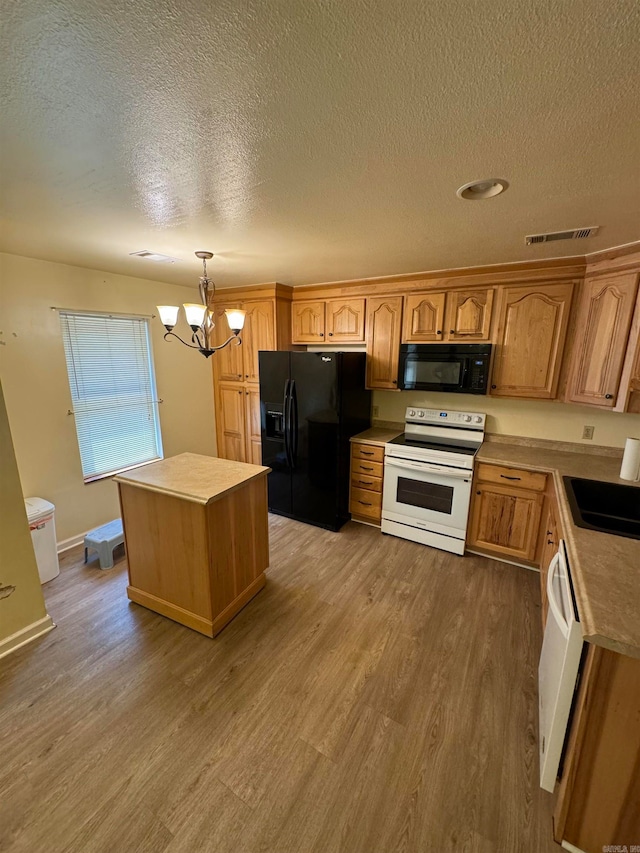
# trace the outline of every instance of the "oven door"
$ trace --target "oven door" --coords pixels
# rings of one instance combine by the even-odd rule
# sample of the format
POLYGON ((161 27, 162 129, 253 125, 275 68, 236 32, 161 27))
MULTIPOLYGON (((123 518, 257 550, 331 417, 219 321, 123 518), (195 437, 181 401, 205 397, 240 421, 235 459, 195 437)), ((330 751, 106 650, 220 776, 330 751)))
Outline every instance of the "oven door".
POLYGON ((385 460, 382 515, 389 520, 425 528, 435 532, 465 538, 470 499, 472 472, 431 463, 413 461, 387 456, 385 460))

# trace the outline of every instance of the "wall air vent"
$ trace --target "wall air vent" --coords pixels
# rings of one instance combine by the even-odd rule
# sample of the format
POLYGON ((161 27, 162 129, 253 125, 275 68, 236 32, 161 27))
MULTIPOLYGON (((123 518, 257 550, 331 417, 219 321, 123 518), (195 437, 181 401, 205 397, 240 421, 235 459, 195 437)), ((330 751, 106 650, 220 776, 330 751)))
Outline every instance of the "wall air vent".
POLYGON ((170 263, 174 263, 178 261, 178 259, 158 253, 153 252, 146 250, 143 250, 131 253, 130 256, 135 256, 158 262, 170 263))
POLYGON ((562 240, 577 239, 581 239, 594 236, 599 231, 599 226, 588 227, 570 230, 533 235, 529 235, 525 237, 525 241, 526 245, 531 245, 562 240))

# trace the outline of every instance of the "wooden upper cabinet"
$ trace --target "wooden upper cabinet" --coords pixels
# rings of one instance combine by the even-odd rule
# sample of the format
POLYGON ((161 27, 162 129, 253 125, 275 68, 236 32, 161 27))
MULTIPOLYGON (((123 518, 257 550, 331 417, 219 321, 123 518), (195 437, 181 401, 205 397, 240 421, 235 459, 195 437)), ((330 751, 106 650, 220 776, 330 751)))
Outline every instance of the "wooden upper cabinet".
POLYGON ((325 343, 325 300, 317 301, 301 301, 292 303, 292 344, 314 344, 325 343))
POLYGON ((553 399, 556 395, 573 291, 575 282, 565 282, 531 286, 505 287, 502 291, 496 347, 492 376, 491 394, 499 396, 553 399))
POLYGON ((490 340, 493 299, 493 289, 470 290, 413 294, 406 296, 402 339, 403 343, 420 343, 452 341, 473 342, 482 342, 490 340))
POLYGON ((638 285, 638 273, 631 273, 610 277, 585 280, 580 305, 572 357, 572 370, 567 398, 573 402, 612 408, 616 402, 629 336, 638 285))
POLYGON ((327 300, 325 309, 326 319, 326 343, 363 343, 365 339, 365 298, 355 298, 353 299, 327 300))
POLYGON ((258 354, 260 350, 276 350, 274 304, 273 300, 261 300, 257 301, 247 301, 242 304, 246 313, 245 318, 245 324, 241 335, 243 342, 243 379, 248 382, 259 382, 258 354))
MULTIPOLYGON (((233 342, 221 350, 217 351, 212 357, 215 380, 219 382, 242 382, 244 372, 243 363, 243 351, 244 345, 233 342)), ((216 303, 214 310, 215 327, 213 331, 213 344, 217 346, 223 343, 231 334, 225 314, 225 310, 229 308, 242 308, 242 302, 233 303, 216 303)), ((242 339, 245 333, 240 333, 242 339)))
POLYGON ((440 342, 443 338, 446 292, 432 292, 434 293, 411 294, 406 297, 404 315, 402 338, 402 343, 440 342))
POLYGON ((492 307, 494 294, 492 289, 474 291, 452 291, 447 296, 447 313, 445 327, 445 332, 449 341, 476 342, 490 341, 492 307))
POLYGON ((366 323, 367 327, 367 384, 368 389, 396 389, 397 385, 403 296, 398 296, 368 298, 366 323))

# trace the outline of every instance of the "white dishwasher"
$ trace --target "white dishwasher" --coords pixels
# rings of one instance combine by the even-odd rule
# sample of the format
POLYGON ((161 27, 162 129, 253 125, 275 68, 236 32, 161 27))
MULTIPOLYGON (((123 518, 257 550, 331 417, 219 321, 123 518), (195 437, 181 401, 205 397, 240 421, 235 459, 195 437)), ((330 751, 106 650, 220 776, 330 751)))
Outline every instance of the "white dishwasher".
POLYGON ((560 539, 558 551, 550 563, 547 581, 548 612, 539 666, 539 724, 540 786, 547 791, 553 792, 558 772, 581 660, 583 638, 572 588, 568 561, 564 541, 560 539))

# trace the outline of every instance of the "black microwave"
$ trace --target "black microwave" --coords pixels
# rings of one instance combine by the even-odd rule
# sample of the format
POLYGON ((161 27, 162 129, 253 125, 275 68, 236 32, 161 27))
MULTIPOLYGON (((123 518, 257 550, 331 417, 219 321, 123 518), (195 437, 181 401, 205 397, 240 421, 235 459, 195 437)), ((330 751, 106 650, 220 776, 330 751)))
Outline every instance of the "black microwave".
POLYGON ((488 385, 491 350, 491 344, 409 344, 401 345, 398 388, 406 390, 437 391, 472 394, 486 394, 488 385))

